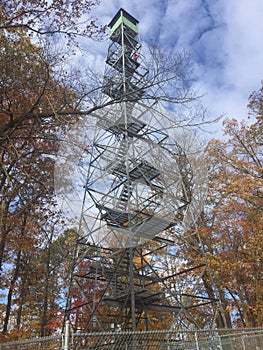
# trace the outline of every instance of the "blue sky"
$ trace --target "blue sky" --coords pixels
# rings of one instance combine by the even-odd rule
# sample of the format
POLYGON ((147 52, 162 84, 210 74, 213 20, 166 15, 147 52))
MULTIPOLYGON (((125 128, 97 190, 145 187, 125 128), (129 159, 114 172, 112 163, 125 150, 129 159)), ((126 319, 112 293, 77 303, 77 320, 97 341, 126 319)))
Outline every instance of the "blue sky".
MULTIPOLYGON (((121 7, 139 20, 139 32, 141 42, 152 43, 164 48, 168 47, 177 50, 183 49, 190 50, 195 66, 195 73, 198 77, 198 87, 200 92, 204 94, 203 103, 207 109, 208 117, 214 117, 223 114, 231 118, 246 119, 248 98, 251 92, 259 89, 263 76, 262 72, 263 56, 263 42, 262 38, 263 28, 263 0, 132 0, 101 0, 101 5, 93 12, 102 24, 108 24, 112 18, 121 7)), ((105 60, 107 44, 103 43, 98 43, 94 46, 94 50, 98 50, 98 55, 105 60)), ((100 62, 97 56, 96 63, 100 62)))

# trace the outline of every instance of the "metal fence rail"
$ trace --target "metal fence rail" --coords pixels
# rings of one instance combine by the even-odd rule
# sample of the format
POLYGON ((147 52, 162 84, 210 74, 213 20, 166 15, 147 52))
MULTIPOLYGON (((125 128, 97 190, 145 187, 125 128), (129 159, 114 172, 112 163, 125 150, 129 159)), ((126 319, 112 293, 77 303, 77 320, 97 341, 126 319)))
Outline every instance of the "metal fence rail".
POLYGON ((161 331, 139 332, 83 333, 79 333, 71 334, 69 342, 65 342, 62 336, 39 338, 17 342, 0 344, 0 350, 132 350, 136 349, 145 350, 263 350, 263 329, 232 329, 189 331, 161 331))
POLYGON ((59 336, 43 337, 39 338, 35 338, 27 340, 24 340, 13 342, 4 343, 0 344, 0 350, 62 350, 63 348, 63 337, 64 336, 60 335, 59 336))

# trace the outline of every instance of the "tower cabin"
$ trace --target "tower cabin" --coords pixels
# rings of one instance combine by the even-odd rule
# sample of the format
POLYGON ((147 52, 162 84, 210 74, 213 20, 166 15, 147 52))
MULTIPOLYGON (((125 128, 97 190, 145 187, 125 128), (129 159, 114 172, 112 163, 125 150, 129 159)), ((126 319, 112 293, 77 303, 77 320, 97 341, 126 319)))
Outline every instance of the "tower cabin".
POLYGON ((144 92, 141 87, 142 85, 141 80, 148 72, 147 68, 141 67, 140 44, 138 41, 138 26, 139 21, 137 20, 126 11, 121 8, 116 14, 108 25, 110 30, 110 39, 112 42, 109 47, 106 62, 111 68, 105 70, 105 85, 103 92, 112 98, 119 99, 123 97, 123 95, 127 96, 130 100, 135 101, 140 99, 144 92))
POLYGON ((127 12, 123 9, 121 8, 114 17, 109 24, 110 32, 110 39, 122 45, 122 27, 126 38, 123 40, 125 40, 124 44, 130 47, 134 47, 137 43, 136 37, 138 33, 138 29, 137 24, 138 26, 139 21, 137 20, 127 12))
POLYGON ((127 12, 121 8, 116 14, 110 22, 108 26, 109 26, 110 30, 110 37, 113 41, 113 39, 117 32, 119 32, 122 24, 126 30, 130 32, 131 35, 136 36, 138 33, 138 29, 137 24, 140 22, 137 19, 132 16, 127 12))

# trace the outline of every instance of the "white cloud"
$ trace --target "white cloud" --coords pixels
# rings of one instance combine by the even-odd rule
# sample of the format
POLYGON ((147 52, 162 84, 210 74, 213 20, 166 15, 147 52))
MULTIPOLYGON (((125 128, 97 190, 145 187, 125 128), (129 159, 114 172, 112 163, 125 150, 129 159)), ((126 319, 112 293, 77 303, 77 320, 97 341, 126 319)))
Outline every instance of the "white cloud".
POLYGON ((226 46, 228 53, 228 60, 226 68, 226 79, 232 82, 236 88, 244 89, 244 90, 257 88, 262 78, 262 71, 263 55, 262 40, 263 24, 262 20, 263 12, 263 2, 255 0, 248 3, 246 0, 238 0, 240 1, 226 2, 228 30, 226 40, 226 46))

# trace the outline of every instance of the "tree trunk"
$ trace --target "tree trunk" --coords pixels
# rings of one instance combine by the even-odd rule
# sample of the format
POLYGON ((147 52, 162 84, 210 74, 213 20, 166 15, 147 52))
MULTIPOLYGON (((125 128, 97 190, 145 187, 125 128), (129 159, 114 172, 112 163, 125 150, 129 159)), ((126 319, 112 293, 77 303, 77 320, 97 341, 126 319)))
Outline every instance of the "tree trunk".
POLYGON ((41 336, 45 336, 45 327, 47 323, 47 317, 49 297, 49 292, 50 286, 49 288, 50 269, 51 249, 52 242, 53 236, 53 232, 52 230, 51 235, 48 241, 48 246, 47 255, 46 268, 45 287, 45 291, 43 305, 43 312, 42 317, 40 330, 40 334, 41 336))
POLYGON ((19 274, 20 265, 21 255, 21 248, 18 252, 17 256, 16 263, 13 276, 11 281, 7 299, 6 311, 4 321, 3 328, 3 332, 7 332, 8 328, 8 325, 11 312, 12 300, 13 293, 15 284, 18 278, 19 274))
MULTIPOLYGON (((2 211, 2 213, 0 219, 1 230, 0 249, 0 274, 1 274, 4 257, 4 252, 7 238, 9 231, 7 225, 6 226, 8 214, 8 210, 7 205, 2 211)), ((3 204, 4 206, 4 203, 3 204)))
POLYGON ((216 315, 216 322, 217 328, 231 328, 231 319, 229 314, 230 313, 226 311, 226 301, 224 295, 224 293, 213 283, 214 284, 214 288, 212 286, 210 279, 206 274, 203 278, 204 285, 206 289, 208 296, 212 299, 216 299, 217 297, 215 294, 214 290, 215 287, 218 291, 221 304, 221 307, 218 308, 218 311, 216 315))

